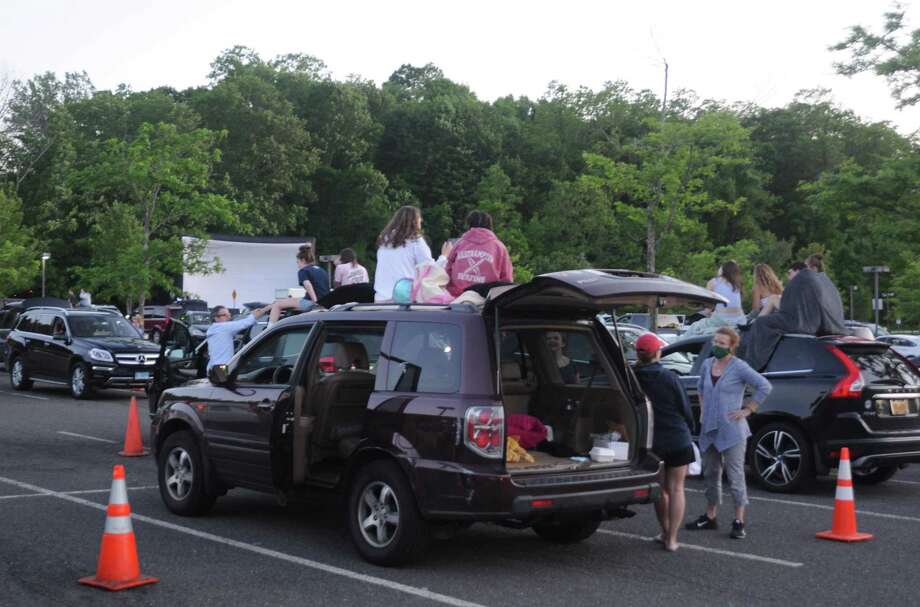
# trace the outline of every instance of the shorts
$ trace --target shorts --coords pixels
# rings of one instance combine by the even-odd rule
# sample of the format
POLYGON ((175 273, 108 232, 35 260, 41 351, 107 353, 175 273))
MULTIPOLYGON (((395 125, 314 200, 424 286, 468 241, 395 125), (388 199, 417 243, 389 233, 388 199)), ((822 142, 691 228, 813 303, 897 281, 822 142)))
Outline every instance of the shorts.
POLYGON ((314 307, 315 303, 311 300, 307 298, 301 298, 299 302, 299 306, 298 306, 300 310, 308 310, 314 307))
POLYGON ((665 464, 665 467, 672 468, 680 467, 695 462, 695 454, 692 446, 684 448, 670 451, 659 456, 665 464))

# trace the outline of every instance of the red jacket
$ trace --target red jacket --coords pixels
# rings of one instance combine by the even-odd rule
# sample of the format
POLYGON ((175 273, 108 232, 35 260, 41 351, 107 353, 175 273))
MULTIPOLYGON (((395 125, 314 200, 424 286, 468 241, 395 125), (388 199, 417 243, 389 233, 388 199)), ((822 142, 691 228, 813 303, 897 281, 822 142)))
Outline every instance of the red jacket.
POLYGON ((499 281, 513 281, 512 262, 505 246, 492 231, 485 228, 472 228, 463 234, 450 253, 445 268, 450 278, 447 289, 455 298, 469 286, 499 281))

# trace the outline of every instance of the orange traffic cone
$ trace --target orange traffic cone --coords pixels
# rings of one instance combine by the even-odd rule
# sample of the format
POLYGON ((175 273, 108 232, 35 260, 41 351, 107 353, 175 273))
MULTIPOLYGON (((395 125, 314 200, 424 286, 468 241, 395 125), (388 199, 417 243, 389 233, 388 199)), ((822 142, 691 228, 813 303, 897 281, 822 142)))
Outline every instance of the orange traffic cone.
POLYGON ((124 446, 122 451, 119 451, 119 455, 129 457, 145 456, 149 453, 144 447, 142 439, 138 415, 136 397, 132 396, 130 403, 128 420, 125 433, 124 446))
POLYGON ((874 538, 872 534, 857 532, 857 526, 852 477, 851 473, 849 452, 848 448, 842 448, 838 470, 834 515, 832 530, 816 533, 817 538, 846 542, 864 541, 874 538))
POLYGON ((113 471, 113 480, 107 512, 105 527, 95 576, 81 578, 78 583, 115 591, 158 582, 158 578, 141 575, 135 538, 131 521, 131 512, 128 500, 124 465, 115 465, 113 471))

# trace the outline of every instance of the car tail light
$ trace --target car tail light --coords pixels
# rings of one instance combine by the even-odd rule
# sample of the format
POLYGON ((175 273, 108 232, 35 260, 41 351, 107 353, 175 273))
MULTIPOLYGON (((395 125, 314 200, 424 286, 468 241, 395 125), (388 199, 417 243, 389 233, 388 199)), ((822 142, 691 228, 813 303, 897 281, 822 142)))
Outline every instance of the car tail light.
POLYGON ((828 349, 844 366, 846 370, 846 374, 834 387, 829 396, 831 398, 847 398, 860 397, 865 385, 865 381, 859 368, 854 361, 850 358, 841 350, 834 346, 829 346, 828 349))
POLYGON ((550 499, 539 499, 537 500, 532 500, 531 507, 535 509, 544 508, 550 508, 554 505, 554 501, 550 499))
POLYGON ((643 489, 638 489, 634 491, 633 496, 635 498, 648 498, 650 494, 650 490, 647 488, 641 488, 643 489))
POLYGON ((502 457, 504 445, 504 425, 503 406, 475 406, 467 409, 465 420, 465 430, 464 441, 467 447, 474 452, 487 458, 498 459, 502 457))

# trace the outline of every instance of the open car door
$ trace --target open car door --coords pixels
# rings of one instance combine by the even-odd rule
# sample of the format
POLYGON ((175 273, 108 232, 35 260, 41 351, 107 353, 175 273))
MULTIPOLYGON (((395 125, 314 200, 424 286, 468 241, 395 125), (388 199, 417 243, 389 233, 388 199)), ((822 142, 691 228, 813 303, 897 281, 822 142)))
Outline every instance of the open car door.
POLYGON ((148 389, 149 406, 151 414, 155 413, 160 394, 167 389, 181 385, 191 380, 203 377, 198 354, 190 332, 187 326, 179 320, 171 319, 160 339, 160 354, 154 372, 154 377, 148 389))

